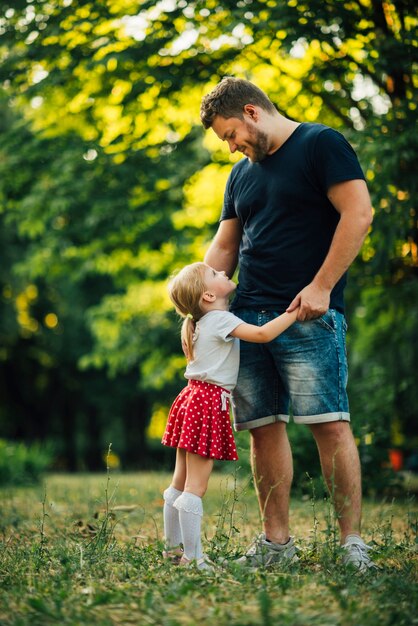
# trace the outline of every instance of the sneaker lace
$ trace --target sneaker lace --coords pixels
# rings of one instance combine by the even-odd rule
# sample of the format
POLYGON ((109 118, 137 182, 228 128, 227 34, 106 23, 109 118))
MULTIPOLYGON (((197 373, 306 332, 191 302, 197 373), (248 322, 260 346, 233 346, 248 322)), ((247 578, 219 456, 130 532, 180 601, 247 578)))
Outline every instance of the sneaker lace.
POLYGON ((354 553, 358 560, 366 564, 371 562, 371 559, 368 553, 369 550, 372 550, 372 547, 366 544, 361 543, 352 543, 349 547, 350 552, 354 557, 354 553))

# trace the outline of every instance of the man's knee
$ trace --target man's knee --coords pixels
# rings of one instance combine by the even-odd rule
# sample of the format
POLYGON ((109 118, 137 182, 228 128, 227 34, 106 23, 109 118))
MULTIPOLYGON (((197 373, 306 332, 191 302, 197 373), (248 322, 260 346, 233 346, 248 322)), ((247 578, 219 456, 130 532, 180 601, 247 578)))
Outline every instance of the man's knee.
POLYGON ((343 423, 336 423, 324 424, 324 428, 312 430, 314 435, 321 460, 321 464, 329 462, 332 459, 338 460, 338 463, 345 463, 344 459, 349 459, 352 464, 357 464, 359 461, 359 456, 356 444, 349 424, 347 422, 343 423))
POLYGON ((285 432, 286 428, 286 424, 283 422, 275 422, 270 424, 269 424, 255 428, 250 430, 250 435, 254 441, 269 441, 274 440, 278 438, 285 432))
POLYGON ((311 431, 317 443, 325 441, 337 443, 344 442, 348 439, 352 439, 352 433, 349 422, 345 421, 336 421, 311 425, 310 426, 311 431))

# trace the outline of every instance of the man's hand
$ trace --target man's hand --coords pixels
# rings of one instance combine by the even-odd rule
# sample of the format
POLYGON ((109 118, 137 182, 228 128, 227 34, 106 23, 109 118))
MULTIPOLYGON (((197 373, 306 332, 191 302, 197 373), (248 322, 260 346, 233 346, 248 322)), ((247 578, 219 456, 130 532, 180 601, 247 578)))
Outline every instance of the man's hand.
POLYGON ((312 282, 299 292, 286 310, 289 313, 295 310, 298 306, 300 307, 297 319, 299 321, 305 321, 317 318, 324 314, 328 310, 330 301, 330 291, 320 287, 316 284, 312 282))

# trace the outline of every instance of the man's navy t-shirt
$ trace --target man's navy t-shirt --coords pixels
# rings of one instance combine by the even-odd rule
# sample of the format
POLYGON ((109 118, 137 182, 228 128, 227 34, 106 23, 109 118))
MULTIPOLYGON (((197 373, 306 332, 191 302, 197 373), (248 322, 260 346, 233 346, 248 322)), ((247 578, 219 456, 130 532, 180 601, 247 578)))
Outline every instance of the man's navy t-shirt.
MULTIPOLYGON (((243 232, 239 253, 239 274, 236 294, 231 308, 235 310, 242 307, 284 311, 299 291, 311 282, 327 255, 340 216, 327 197, 327 191, 334 183, 365 178, 354 151, 342 134, 321 124, 302 123, 276 152, 259 162, 253 163, 247 157, 235 164, 227 181, 221 220, 236 218, 240 220, 243 232)), ((343 290, 347 279, 345 274, 335 286, 331 294, 330 307, 344 312, 343 290)))

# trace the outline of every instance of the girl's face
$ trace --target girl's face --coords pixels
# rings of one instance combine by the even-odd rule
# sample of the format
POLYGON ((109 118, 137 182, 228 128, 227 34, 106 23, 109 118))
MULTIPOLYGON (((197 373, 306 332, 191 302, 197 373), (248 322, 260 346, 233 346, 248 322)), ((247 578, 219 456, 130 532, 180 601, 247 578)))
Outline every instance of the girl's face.
POLYGON ((206 267, 204 280, 207 292, 213 293, 217 297, 225 297, 231 294, 236 288, 236 284, 231 280, 226 275, 224 271, 218 271, 209 266, 206 267))

